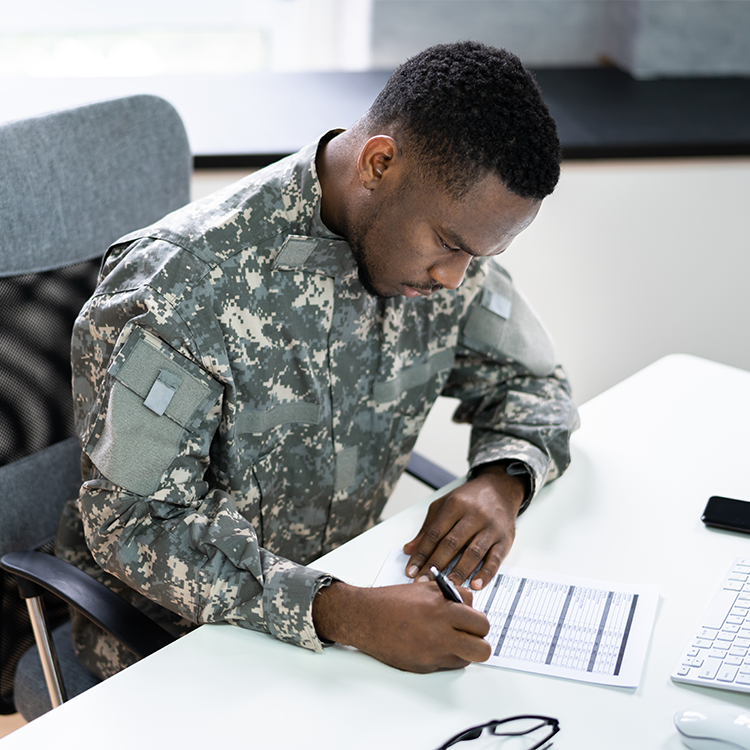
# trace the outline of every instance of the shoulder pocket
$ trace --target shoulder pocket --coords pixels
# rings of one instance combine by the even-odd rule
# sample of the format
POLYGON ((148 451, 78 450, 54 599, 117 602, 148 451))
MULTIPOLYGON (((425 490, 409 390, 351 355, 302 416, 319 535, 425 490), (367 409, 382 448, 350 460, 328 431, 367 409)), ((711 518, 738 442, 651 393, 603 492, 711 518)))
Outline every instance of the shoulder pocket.
POLYGON ((96 467, 113 483, 139 495, 151 495, 159 486, 161 477, 177 455, 188 433, 195 432, 205 420, 210 410, 221 400, 222 386, 199 367, 152 334, 136 327, 123 347, 113 359, 108 369, 108 392, 84 449, 96 467))
POLYGON ((501 267, 489 262, 487 276, 471 307, 468 319, 460 333, 459 344, 499 361, 514 360, 538 377, 550 375, 555 366, 554 349, 549 335, 525 298, 514 286, 509 275, 501 267))

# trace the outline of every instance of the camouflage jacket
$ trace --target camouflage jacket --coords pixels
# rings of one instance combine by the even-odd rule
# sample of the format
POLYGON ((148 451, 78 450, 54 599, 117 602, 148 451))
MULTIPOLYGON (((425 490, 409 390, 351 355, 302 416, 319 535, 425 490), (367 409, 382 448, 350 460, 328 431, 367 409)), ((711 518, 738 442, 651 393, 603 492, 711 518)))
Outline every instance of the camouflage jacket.
POLYGON ((311 615, 313 595, 331 578, 304 565, 375 523, 402 471, 430 407, 440 393, 462 399, 456 418, 473 423, 471 465, 507 458, 519 460, 531 476, 532 492, 564 470, 569 460, 568 437, 578 422, 566 379, 554 359, 549 339, 506 273, 493 263, 474 262, 462 287, 425 297, 377 299, 363 291, 349 245, 329 232, 320 220, 320 188, 315 169, 316 143, 302 151, 117 242, 104 258, 98 289, 79 315, 72 341, 76 426, 83 448, 84 484, 67 526, 83 523, 87 544, 97 564, 136 591, 192 623, 224 621, 268 632, 280 639, 320 650, 311 615))

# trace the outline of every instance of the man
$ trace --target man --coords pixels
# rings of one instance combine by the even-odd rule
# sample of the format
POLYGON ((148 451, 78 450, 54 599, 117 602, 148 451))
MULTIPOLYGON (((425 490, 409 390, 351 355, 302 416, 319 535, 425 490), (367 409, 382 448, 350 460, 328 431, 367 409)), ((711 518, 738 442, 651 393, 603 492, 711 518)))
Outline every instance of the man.
MULTIPOLYGON (((559 177, 559 147, 555 127, 533 80, 514 55, 482 45, 463 43, 431 48, 398 68, 368 113, 348 131, 331 131, 316 144, 115 244, 104 259, 99 286, 76 323, 72 343, 77 428, 84 449, 82 493, 64 513, 58 540, 59 554, 102 578, 176 633, 204 622, 232 622, 314 650, 331 641, 351 645, 397 667, 420 672, 488 659, 487 618, 470 608, 471 591, 462 589, 465 605, 446 601, 425 571, 461 556, 450 578, 459 585, 478 567, 470 585, 477 591, 491 579, 513 542, 515 519, 545 481, 558 476, 568 464, 568 436, 578 423, 568 387, 545 332, 505 272, 491 261, 532 221, 559 177), (440 393, 462 399, 455 418, 474 424, 468 483, 432 504, 419 536, 405 544, 413 585, 361 590, 303 565, 374 524, 405 465, 429 408, 440 393)), ((128 663, 130 656, 93 627, 75 622, 76 649, 89 668, 105 677, 128 663)))

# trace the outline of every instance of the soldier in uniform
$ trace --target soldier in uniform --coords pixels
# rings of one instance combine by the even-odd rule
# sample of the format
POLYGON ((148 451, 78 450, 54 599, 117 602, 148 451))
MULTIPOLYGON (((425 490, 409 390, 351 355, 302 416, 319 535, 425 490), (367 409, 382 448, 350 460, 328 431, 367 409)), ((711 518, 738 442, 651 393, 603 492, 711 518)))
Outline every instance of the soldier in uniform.
MULTIPOLYGON (((505 271, 493 261, 530 222, 558 180, 560 152, 555 126, 532 77, 512 54, 473 42, 432 47, 400 66, 368 112, 351 129, 332 131, 299 152, 114 243, 104 258, 97 289, 76 320, 72 346, 76 425, 83 449, 83 485, 60 519, 58 554, 89 571, 178 635, 201 623, 227 622, 317 651, 330 642, 346 643, 401 669, 424 672, 488 659, 487 617, 471 608, 471 589, 461 589, 465 604, 446 601, 426 572, 432 564, 442 569, 460 552, 451 580, 460 585, 478 567, 469 588, 480 589, 492 578, 513 542, 515 519, 545 482, 559 476, 569 462, 568 439, 578 423, 568 384, 543 328, 505 271), (473 424, 468 482, 433 503, 417 538, 404 541, 412 585, 361 589, 305 565, 375 524, 405 465, 428 411, 440 393, 461 399, 454 419, 473 424)), ((132 662, 132 656, 95 627, 76 618, 73 638, 81 660, 104 678, 132 662)))

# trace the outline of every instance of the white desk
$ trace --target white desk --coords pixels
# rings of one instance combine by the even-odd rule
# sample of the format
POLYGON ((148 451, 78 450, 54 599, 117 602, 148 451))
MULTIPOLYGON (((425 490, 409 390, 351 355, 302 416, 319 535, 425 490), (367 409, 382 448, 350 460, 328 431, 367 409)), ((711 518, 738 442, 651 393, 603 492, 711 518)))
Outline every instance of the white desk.
MULTIPOLYGON (((732 558, 750 554, 750 537, 703 528, 699 517, 709 494, 750 498, 750 373, 691 357, 674 355, 658 362, 581 407, 582 427, 574 437, 572 466, 564 478, 544 490, 521 520, 508 564, 616 581, 660 584, 662 597, 640 687, 636 690, 610 688, 482 666, 425 676, 401 673, 359 653, 336 647, 319 656, 231 626, 206 626, 2 740, 2 749, 42 747, 54 738, 65 746, 123 748, 153 747, 354 748, 401 748, 432 750, 459 729, 487 720, 525 712, 549 714, 562 722, 554 748, 645 750, 682 748, 671 719, 676 710, 722 701, 749 708, 750 695, 673 685, 668 675, 732 558)), ((424 501, 323 558, 317 566, 354 583, 368 585, 375 577, 386 553, 414 534, 426 509, 424 501)))

